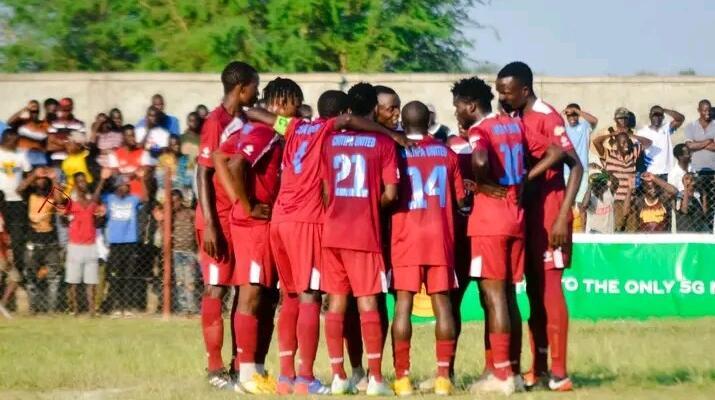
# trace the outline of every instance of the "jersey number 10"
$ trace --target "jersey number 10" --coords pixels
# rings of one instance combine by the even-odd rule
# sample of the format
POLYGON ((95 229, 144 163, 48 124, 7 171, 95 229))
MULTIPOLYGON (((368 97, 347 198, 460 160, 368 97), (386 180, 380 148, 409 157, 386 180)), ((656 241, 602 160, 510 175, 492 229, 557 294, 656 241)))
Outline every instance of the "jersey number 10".
POLYGON ((446 204, 446 192, 447 170, 446 166, 442 165, 438 165, 433 168, 427 179, 423 185, 423 179, 420 170, 416 167, 409 167, 407 171, 411 181, 412 193, 412 198, 409 203, 409 209, 413 210, 418 209, 427 209, 427 201, 426 196, 438 196, 440 208, 444 208, 446 204))
POLYGON ((505 175, 499 179, 499 184, 507 186, 520 184, 523 178, 524 172, 524 158, 523 145, 520 143, 510 146, 503 142, 499 147, 500 152, 503 154, 505 175))

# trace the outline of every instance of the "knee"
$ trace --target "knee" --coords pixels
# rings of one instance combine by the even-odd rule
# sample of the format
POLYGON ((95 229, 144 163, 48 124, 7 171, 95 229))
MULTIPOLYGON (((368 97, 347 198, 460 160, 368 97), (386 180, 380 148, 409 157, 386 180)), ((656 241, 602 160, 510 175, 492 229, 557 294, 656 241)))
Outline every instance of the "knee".
POLYGON ((357 299, 357 303, 359 312, 376 311, 378 310, 378 302, 376 296, 364 296, 357 299))

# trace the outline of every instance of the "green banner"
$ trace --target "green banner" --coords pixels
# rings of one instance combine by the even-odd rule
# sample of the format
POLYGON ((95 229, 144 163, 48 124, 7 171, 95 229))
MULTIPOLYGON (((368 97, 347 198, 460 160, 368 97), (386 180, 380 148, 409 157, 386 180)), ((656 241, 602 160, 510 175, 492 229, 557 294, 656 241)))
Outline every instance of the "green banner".
MULTIPOLYGON (((574 235, 573 261, 572 267, 566 271, 562 280, 571 318, 578 319, 599 319, 715 316, 715 235, 689 234, 660 234, 588 235, 574 235)), ((463 320, 482 320, 483 316, 475 283, 471 283, 464 298, 462 309, 463 320)), ((524 286, 522 282, 518 287, 520 309, 524 319, 528 318, 529 309, 524 286)), ((415 321, 428 321, 432 318, 414 317, 415 321)))

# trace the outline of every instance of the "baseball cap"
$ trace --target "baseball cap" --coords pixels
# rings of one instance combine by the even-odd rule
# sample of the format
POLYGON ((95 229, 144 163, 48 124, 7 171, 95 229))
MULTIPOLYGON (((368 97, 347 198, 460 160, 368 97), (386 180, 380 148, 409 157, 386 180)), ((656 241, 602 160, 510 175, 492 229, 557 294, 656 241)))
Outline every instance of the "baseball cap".
POLYGON ((59 108, 64 111, 71 111, 73 108, 73 100, 70 98, 62 98, 59 102, 59 108))
POLYGON ((620 107, 616 109, 614 115, 614 119, 623 118, 629 118, 630 111, 626 108, 624 107, 620 107))

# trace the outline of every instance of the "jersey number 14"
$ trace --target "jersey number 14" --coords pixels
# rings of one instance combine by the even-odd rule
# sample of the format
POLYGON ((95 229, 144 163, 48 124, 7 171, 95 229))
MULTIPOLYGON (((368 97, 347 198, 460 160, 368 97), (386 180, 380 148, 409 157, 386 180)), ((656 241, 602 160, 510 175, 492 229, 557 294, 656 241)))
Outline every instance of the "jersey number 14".
POLYGON ((418 209, 427 209, 427 200, 426 196, 438 196, 440 208, 446 207, 446 192, 447 170, 446 166, 442 165, 437 165, 433 169, 424 183, 420 170, 416 167, 409 167, 407 171, 411 181, 412 193, 412 197, 409 203, 409 209, 413 210, 418 209))

